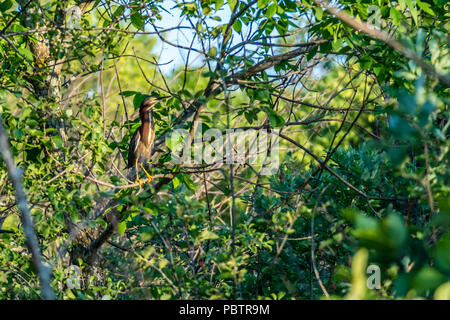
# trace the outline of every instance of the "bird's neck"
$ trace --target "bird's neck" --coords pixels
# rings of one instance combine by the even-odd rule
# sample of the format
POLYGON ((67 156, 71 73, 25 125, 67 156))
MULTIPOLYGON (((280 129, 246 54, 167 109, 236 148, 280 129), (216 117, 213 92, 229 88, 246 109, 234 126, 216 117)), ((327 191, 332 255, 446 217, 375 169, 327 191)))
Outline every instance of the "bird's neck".
POLYGON ((148 114, 146 114, 146 116, 141 117, 141 120, 142 124, 140 128, 141 141, 147 146, 149 145, 150 141, 150 118, 148 114))

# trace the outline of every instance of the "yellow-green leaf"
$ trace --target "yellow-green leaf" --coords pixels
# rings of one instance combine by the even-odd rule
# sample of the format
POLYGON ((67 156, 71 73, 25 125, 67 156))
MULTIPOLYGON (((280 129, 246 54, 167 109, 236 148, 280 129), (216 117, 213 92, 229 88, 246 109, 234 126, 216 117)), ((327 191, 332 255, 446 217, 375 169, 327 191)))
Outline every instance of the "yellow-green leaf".
POLYGON ((118 226, 118 230, 117 228, 118 234, 122 236, 125 233, 126 229, 126 221, 123 221, 119 223, 118 226))
POLYGON ((11 215, 7 216, 3 223, 2 228, 2 229, 6 230, 17 231, 20 223, 20 219, 18 215, 14 214, 9 214, 11 215))

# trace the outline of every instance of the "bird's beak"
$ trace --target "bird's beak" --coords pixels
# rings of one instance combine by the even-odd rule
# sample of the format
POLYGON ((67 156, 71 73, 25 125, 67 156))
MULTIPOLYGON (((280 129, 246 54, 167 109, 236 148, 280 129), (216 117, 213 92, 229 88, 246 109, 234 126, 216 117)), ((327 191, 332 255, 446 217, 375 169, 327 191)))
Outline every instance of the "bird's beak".
POLYGON ((151 98, 148 105, 149 105, 150 108, 153 108, 159 101, 159 100, 155 98, 151 98))
POLYGON ((140 107, 142 111, 149 111, 159 102, 158 99, 157 99, 153 97, 150 97, 148 98, 142 102, 141 107, 140 107))
POLYGON ((142 102, 141 106, 141 110, 145 112, 151 111, 156 104, 165 99, 169 98, 169 96, 163 97, 157 97, 151 96, 142 102))

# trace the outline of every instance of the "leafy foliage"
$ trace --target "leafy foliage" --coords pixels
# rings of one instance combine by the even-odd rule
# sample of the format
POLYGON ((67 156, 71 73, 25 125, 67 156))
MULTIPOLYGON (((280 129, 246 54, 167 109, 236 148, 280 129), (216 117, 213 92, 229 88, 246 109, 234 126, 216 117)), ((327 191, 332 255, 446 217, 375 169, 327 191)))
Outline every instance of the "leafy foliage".
MULTIPOLYGON (((401 299, 405 298, 450 299, 450 234, 448 85, 441 79, 449 74, 448 5, 445 1, 340 1, 338 7, 360 21, 367 22, 388 33, 431 68, 433 74, 391 46, 343 22, 316 1, 265 0, 251 1, 145 1, 7 1, 0 3, 0 111, 17 164, 23 169, 23 179, 44 259, 53 269, 52 285, 58 299, 401 299), (209 129, 266 129, 277 132, 280 145, 280 165, 275 175, 261 175, 262 164, 206 164, 174 164, 170 136, 174 129, 204 132, 209 129), (156 142, 150 168, 154 181, 138 187, 125 169, 129 142, 139 123, 136 110, 148 95, 168 98, 154 106, 156 142), (379 289, 367 287, 369 265, 377 265, 381 271, 379 289), (164 66, 174 60, 170 71, 164 66)), ((14 194, 4 163, 0 163, 0 299, 40 299, 38 278, 27 249, 14 194)))

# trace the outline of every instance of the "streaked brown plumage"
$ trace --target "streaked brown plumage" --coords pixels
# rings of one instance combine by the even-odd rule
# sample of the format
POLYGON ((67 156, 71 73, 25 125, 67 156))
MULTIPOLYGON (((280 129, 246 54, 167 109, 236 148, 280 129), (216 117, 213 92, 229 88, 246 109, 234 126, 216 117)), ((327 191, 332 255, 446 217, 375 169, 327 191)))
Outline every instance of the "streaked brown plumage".
MULTIPOLYGON (((128 157, 128 168, 135 167, 136 169, 137 181, 139 180, 138 171, 138 164, 142 167, 147 163, 151 156, 154 143, 155 132, 154 131, 154 123, 152 113, 153 106, 159 101, 153 97, 149 97, 142 102, 139 109, 139 116, 141 120, 141 125, 135 132, 130 142, 128 157)), ((147 172, 144 170, 149 178, 151 179, 147 172)))

